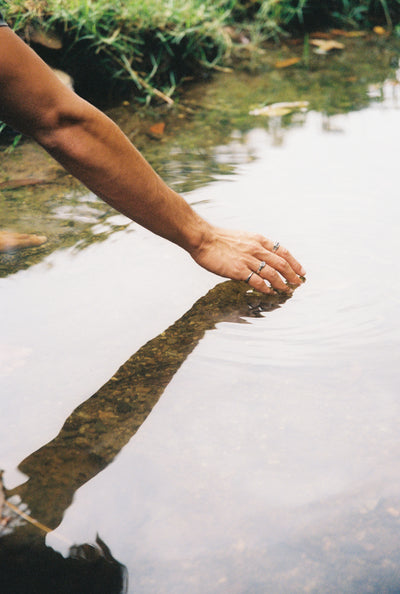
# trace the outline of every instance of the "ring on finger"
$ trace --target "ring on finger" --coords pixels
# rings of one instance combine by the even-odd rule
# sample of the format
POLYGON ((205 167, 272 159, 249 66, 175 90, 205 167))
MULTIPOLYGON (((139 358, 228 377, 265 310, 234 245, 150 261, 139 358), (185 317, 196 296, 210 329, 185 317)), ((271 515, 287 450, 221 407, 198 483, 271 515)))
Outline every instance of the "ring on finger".
POLYGON ((245 282, 248 283, 255 272, 253 270, 246 279, 245 282))
POLYGON ((277 251, 280 246, 280 242, 278 241, 276 241, 273 246, 272 251, 275 252, 277 251))
POLYGON ((257 274, 266 266, 266 262, 264 261, 263 260, 260 264, 258 269, 257 270, 257 274))

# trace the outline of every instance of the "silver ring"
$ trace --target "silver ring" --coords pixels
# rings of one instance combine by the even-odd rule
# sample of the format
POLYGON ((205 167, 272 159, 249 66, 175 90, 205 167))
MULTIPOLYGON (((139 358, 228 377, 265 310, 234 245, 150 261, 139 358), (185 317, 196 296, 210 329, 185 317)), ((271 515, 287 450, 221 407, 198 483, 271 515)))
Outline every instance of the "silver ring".
POLYGON ((247 283, 249 282, 253 274, 255 274, 255 273, 253 270, 249 275, 245 281, 247 283))
POLYGON ((277 240, 274 244, 273 248, 272 249, 273 252, 276 252, 280 246, 279 240, 278 242, 277 240))
POLYGON ((264 261, 262 261, 259 266, 258 271, 257 269, 257 274, 266 266, 266 262, 264 261))

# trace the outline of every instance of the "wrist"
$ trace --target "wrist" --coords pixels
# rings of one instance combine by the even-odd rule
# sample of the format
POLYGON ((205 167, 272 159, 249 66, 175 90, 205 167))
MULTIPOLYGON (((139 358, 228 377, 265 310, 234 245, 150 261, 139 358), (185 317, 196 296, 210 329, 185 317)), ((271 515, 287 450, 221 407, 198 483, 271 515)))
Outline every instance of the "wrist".
POLYGON ((214 234, 214 227, 195 213, 195 219, 194 224, 187 229, 188 233, 185 239, 185 244, 181 246, 195 259, 197 255, 201 253, 212 241, 214 234))

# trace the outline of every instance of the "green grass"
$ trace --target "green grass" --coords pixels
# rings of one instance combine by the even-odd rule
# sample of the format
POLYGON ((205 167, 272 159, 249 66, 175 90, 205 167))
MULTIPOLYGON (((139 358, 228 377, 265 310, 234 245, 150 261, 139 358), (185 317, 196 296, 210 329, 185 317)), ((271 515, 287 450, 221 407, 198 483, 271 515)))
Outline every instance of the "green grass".
POLYGON ((293 31, 304 33, 311 29, 331 25, 355 27, 368 27, 379 22, 391 29, 399 22, 400 0, 159 0, 12 0, 8 2, 0 0, 0 7, 15 30, 23 35, 30 23, 56 31, 63 39, 64 47, 60 55, 61 65, 73 66, 83 62, 83 71, 101 73, 106 78, 135 89, 136 94, 147 100, 155 95, 168 102, 182 78, 228 64, 238 46, 231 28, 242 32, 250 41, 249 50, 272 38, 277 40, 293 31))

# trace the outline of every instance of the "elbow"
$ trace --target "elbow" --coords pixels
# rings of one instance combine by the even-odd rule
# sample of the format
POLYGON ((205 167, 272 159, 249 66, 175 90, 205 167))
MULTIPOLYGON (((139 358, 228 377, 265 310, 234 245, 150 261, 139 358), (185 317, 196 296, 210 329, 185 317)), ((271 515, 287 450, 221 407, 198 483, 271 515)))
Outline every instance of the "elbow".
POLYGON ((71 143, 86 126, 89 119, 88 109, 86 107, 87 103, 75 95, 72 102, 66 105, 60 104, 56 104, 46 111, 33 128, 30 134, 34 139, 38 143, 49 152, 52 153, 62 150, 65 145, 71 143))

